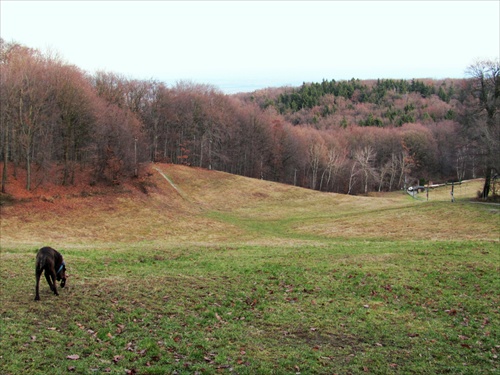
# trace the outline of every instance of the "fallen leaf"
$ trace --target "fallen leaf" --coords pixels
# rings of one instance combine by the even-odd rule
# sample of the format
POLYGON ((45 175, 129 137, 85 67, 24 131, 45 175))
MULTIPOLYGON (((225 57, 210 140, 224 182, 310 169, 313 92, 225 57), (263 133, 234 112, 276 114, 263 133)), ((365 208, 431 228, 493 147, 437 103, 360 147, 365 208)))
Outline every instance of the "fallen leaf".
POLYGON ((75 354, 71 355, 69 355, 65 358, 72 360, 78 360, 80 358, 79 355, 75 354))
POLYGON ((113 357, 113 361, 115 364, 119 362, 123 357, 124 356, 116 355, 113 357))
POLYGON ((68 371, 73 372, 71 371, 75 371, 76 367, 74 366, 68 366, 68 371))
POLYGON ((121 324, 117 324, 116 334, 117 332, 117 334, 121 334, 125 328, 125 325, 121 324))

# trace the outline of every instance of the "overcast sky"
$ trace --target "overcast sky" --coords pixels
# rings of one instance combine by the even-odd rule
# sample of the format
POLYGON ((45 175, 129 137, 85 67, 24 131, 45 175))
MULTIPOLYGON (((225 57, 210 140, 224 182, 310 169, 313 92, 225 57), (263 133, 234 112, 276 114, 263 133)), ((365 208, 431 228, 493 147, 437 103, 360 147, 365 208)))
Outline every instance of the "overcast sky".
POLYGON ((144 79, 154 78, 171 85, 181 80, 212 84, 226 92, 247 91, 270 86, 299 85, 303 82, 357 78, 463 78, 466 67, 478 59, 498 59, 500 46, 500 1, 407 1, 165 1, 26 1, 0 0, 0 36, 7 42, 15 41, 30 47, 57 52, 66 62, 76 65, 90 73, 100 69, 122 74, 129 78, 144 79))

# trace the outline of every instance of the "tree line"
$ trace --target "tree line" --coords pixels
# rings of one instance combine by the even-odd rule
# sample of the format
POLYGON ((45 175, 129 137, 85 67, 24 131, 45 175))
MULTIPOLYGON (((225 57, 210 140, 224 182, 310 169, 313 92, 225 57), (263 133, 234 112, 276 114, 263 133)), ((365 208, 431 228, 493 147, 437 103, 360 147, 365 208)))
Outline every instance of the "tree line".
POLYGON ((182 81, 170 87, 156 80, 135 80, 109 71, 89 74, 59 58, 22 45, 1 40, 0 58, 1 78, 0 150, 2 157, 2 192, 8 191, 8 166, 26 171, 26 189, 30 190, 48 180, 64 185, 74 184, 77 171, 85 169, 92 172, 92 183, 103 182, 115 183, 124 178, 138 177, 141 164, 159 162, 178 163, 280 182, 326 191, 354 194, 400 189, 421 179, 437 181, 492 175, 499 169, 493 153, 498 152, 498 69, 498 63, 490 62, 474 71, 468 79, 436 81, 428 80, 327 81, 305 84, 297 88, 271 88, 249 93, 226 95, 213 86, 182 81), (56 176, 47 172, 57 166, 56 176))
MULTIPOLYGON (((280 94, 274 104, 282 114, 288 111, 295 112, 304 108, 311 108, 322 105, 321 98, 326 95, 330 95, 358 102, 379 103, 385 98, 388 92, 392 92, 400 94, 418 93, 425 98, 437 93, 441 100, 448 102, 453 95, 454 90, 453 83, 447 87, 444 81, 437 90, 433 83, 427 84, 421 80, 399 80, 387 79, 377 80, 375 84, 366 83, 354 78, 349 81, 324 80, 320 83, 304 83, 300 88, 285 92, 280 94)), ((332 110, 325 105, 322 115, 328 115, 332 110)))

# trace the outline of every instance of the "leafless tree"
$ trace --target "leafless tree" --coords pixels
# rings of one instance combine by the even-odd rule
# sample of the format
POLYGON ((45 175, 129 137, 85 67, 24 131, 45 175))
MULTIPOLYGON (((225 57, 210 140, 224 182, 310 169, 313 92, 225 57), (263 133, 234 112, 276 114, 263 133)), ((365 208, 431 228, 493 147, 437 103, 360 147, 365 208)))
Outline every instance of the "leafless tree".
POLYGON ((354 152, 354 157, 357 167, 359 167, 360 173, 363 177, 364 193, 367 194, 368 192, 369 183, 371 180, 376 181, 378 180, 379 176, 376 169, 374 165, 374 161, 376 157, 375 152, 371 146, 368 146, 354 152))
POLYGON ((484 165, 485 182, 482 193, 482 198, 485 199, 489 196, 492 175, 493 171, 500 172, 500 121, 499 117, 500 109, 500 65, 499 61, 486 60, 488 61, 478 61, 467 68, 466 72, 471 79, 469 89, 472 99, 466 107, 464 124, 467 132, 471 138, 475 140, 480 148, 479 152, 482 157, 484 165))

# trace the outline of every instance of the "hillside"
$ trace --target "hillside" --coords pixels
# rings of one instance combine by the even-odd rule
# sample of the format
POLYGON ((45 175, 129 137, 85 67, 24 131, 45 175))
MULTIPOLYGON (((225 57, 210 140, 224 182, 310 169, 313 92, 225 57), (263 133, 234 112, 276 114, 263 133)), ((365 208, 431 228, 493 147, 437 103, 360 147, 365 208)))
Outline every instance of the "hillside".
POLYGON ((323 238, 446 239, 469 239, 498 240, 498 206, 479 205, 468 202, 481 187, 481 181, 473 181, 456 188, 455 195, 457 201, 454 205, 449 202, 449 186, 430 192, 430 202, 425 202, 425 197, 414 199, 400 192, 361 197, 319 192, 287 185, 233 175, 221 172, 170 164, 156 164, 148 167, 144 179, 131 181, 116 186, 79 184, 67 188, 45 185, 28 194, 22 187, 22 178, 12 181, 11 190, 16 192, 12 202, 2 205, 2 246, 19 245, 37 247, 45 244, 83 246, 107 243, 168 243, 172 244, 193 243, 207 244, 240 242, 253 243, 293 243, 303 241, 321 242, 323 238))
POLYGON ((43 375, 49 369, 55 374, 77 373, 150 374, 357 374, 498 373, 499 313, 498 279, 499 205, 471 202, 482 181, 471 181, 455 187, 455 204, 450 202, 450 186, 443 186, 415 199, 400 191, 360 197, 321 192, 208 170, 169 164, 153 164, 143 171, 145 178, 115 185, 81 184, 76 177, 74 187, 42 185, 27 195, 21 175, 8 186, 13 196, 1 207, 0 318, 2 323, 0 374, 43 375), (47 244, 61 251, 67 266, 67 284, 55 297, 43 279, 40 288, 41 301, 33 302, 35 291, 34 269, 36 248, 47 244))

